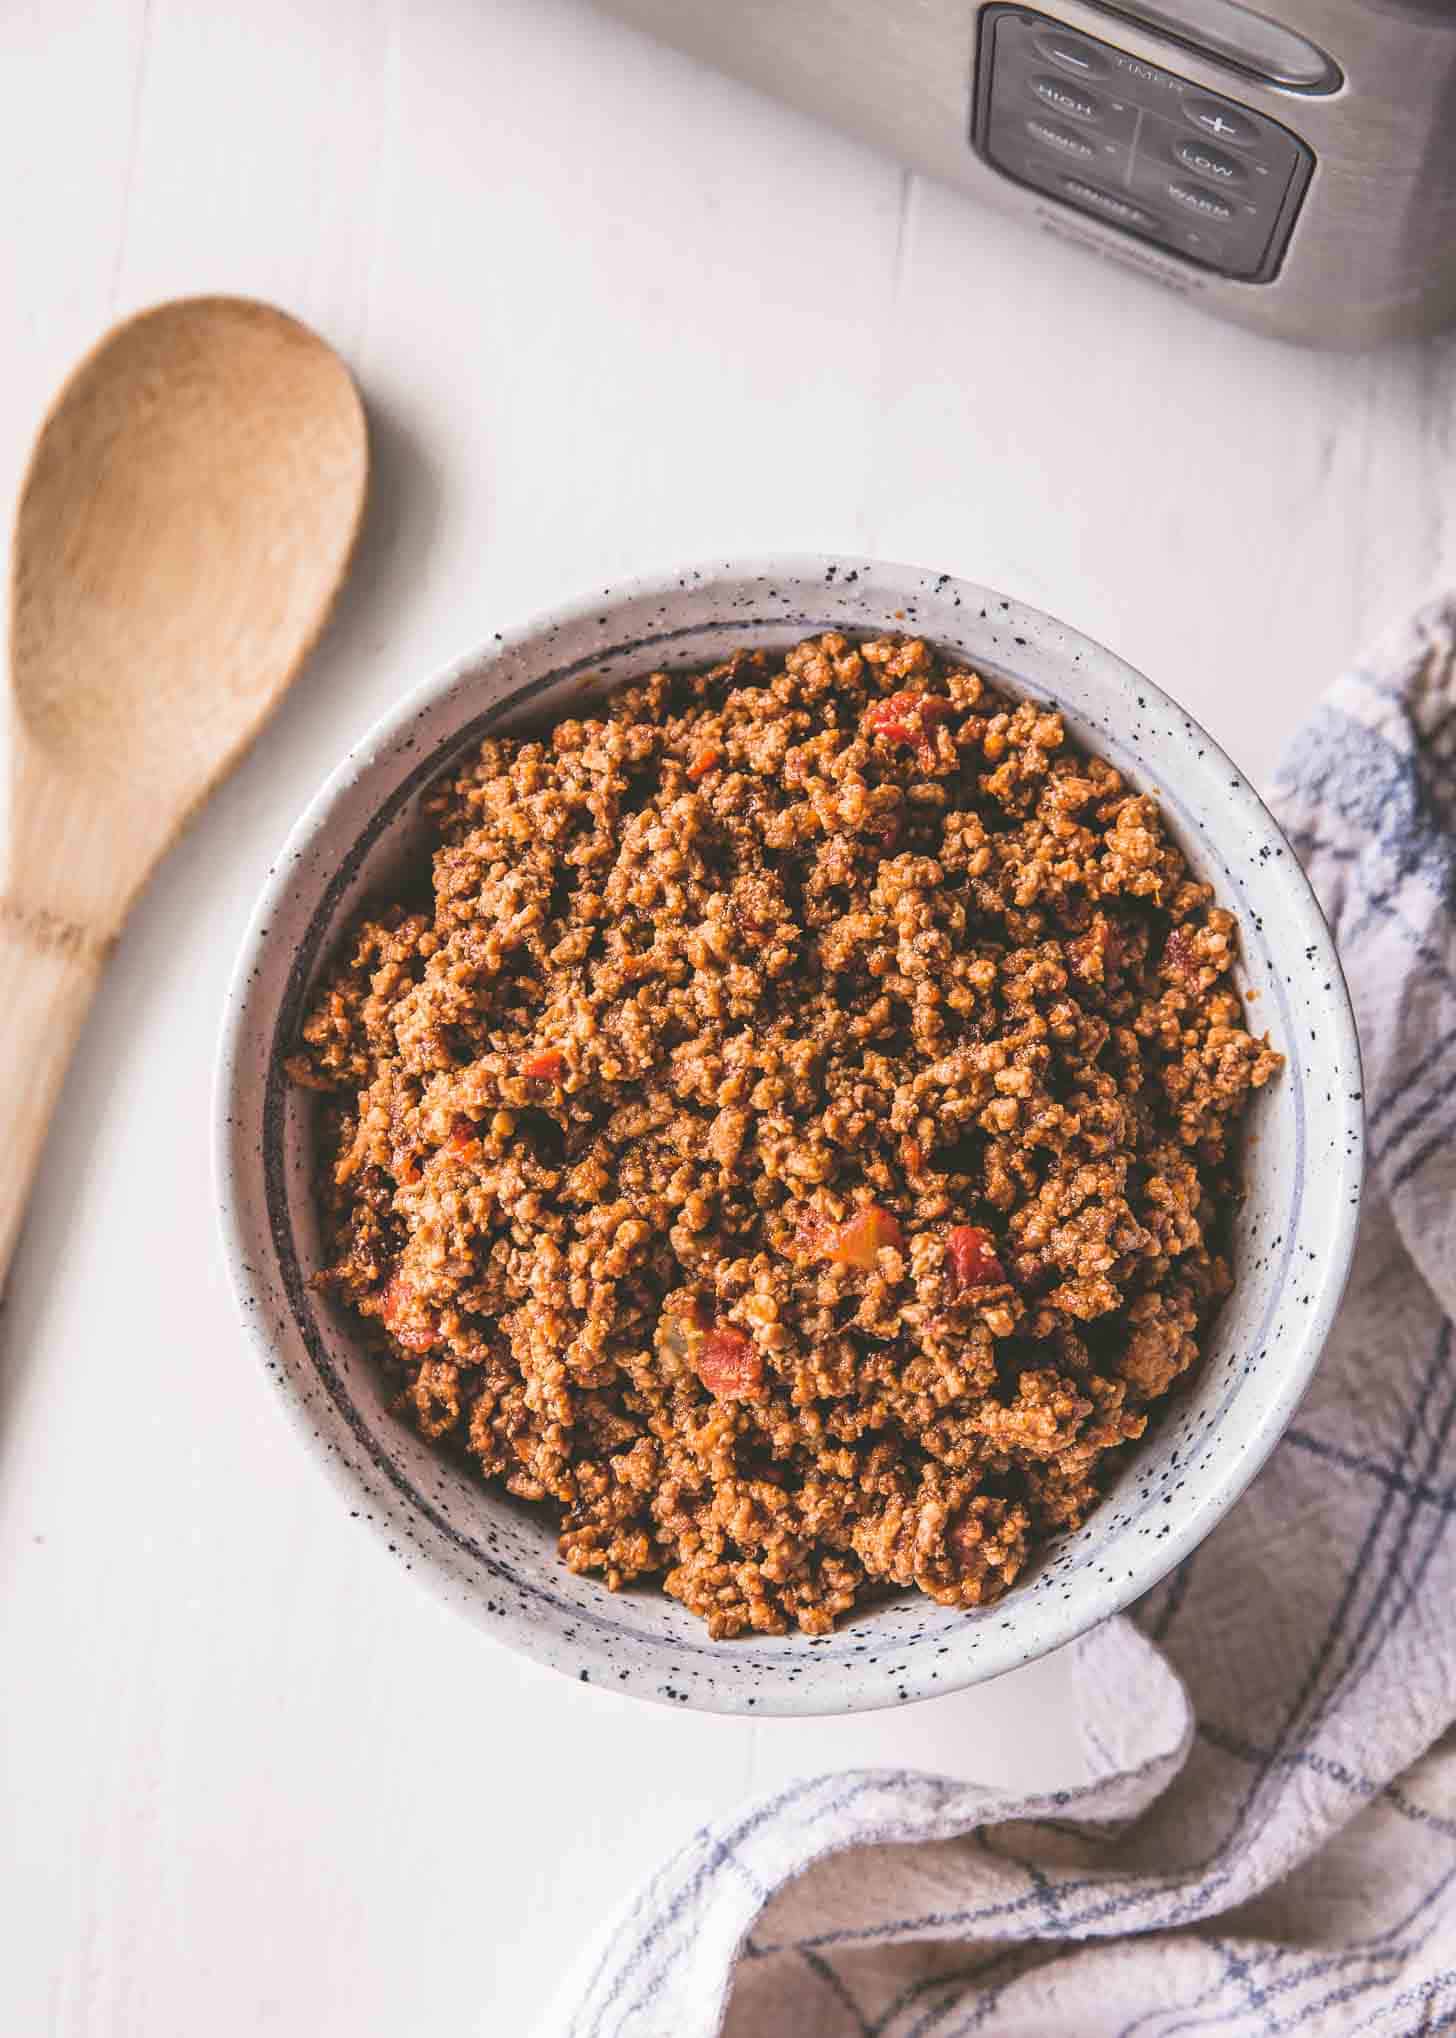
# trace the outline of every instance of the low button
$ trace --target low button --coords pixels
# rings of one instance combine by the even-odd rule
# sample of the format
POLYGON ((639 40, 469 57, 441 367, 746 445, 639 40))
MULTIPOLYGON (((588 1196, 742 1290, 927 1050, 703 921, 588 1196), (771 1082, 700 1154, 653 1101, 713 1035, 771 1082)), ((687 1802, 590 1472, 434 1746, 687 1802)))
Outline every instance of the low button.
POLYGON ((1082 135, 1051 122, 1032 117, 1026 124, 1028 133, 1039 143, 1065 157, 1086 159, 1094 156, 1096 152, 1093 144, 1082 135))
POLYGON ((1088 79, 1096 79, 1106 75, 1107 67, 1105 59, 1092 47, 1070 35, 1048 34, 1037 38, 1035 46, 1043 58, 1058 65, 1070 73, 1088 79))
POLYGON ((1185 138, 1177 143, 1174 153, 1183 166, 1215 183, 1231 186, 1240 185, 1246 181, 1247 174, 1242 164, 1235 158, 1211 144, 1195 138, 1185 138))
POLYGON ((1102 104, 1096 97, 1064 79, 1048 75, 1038 75, 1030 80, 1032 92, 1045 103, 1064 115, 1089 123, 1099 121, 1102 114, 1102 104))
POLYGON ((1234 205, 1214 191, 1176 179, 1167 185, 1168 195, 1182 208, 1209 220, 1226 221, 1234 217, 1234 205))
POLYGON ((1191 96, 1183 100, 1183 113, 1191 123, 1216 140, 1248 147, 1258 140, 1260 131, 1252 120, 1234 108, 1208 98, 1191 96))
POLYGON ((1145 230, 1155 229, 1159 223, 1150 213, 1116 194, 1107 192, 1079 178, 1067 177, 1062 180, 1062 187, 1067 194, 1088 209, 1122 225, 1145 230))

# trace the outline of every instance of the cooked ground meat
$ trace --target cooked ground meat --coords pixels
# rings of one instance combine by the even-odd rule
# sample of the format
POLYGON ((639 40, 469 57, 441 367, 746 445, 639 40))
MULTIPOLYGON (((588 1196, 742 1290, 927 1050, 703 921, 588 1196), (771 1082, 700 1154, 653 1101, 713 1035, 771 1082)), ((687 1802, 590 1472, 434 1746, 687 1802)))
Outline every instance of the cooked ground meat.
POLYGON ((651 1576, 722 1636, 826 1629, 870 1587, 918 1587, 940 1603, 973 1608, 1010 1586, 1037 1541, 1082 1522, 1121 1447, 1190 1365, 1231 1276, 1219 1242, 1237 1186, 1236 1121, 1282 1058, 1248 1032, 1229 976, 1236 928, 1164 833, 1156 803, 1068 744, 1057 713, 1003 696, 917 641, 824 636, 787 652, 745 651, 706 673, 651 676, 590 720, 564 720, 542 739, 494 738, 432 796, 433 886, 364 918, 305 1024, 292 1075, 326 1095, 322 1191, 329 1263, 320 1280, 371 1326, 406 1419, 514 1494, 553 1511, 566 1564, 613 1587, 651 1576))

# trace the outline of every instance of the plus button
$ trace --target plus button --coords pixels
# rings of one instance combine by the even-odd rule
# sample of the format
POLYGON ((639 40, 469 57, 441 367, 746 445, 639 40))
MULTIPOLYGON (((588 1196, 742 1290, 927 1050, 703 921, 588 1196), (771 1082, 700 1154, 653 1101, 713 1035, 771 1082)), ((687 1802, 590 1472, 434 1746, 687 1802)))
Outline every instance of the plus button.
POLYGON ((1210 136, 1242 146, 1253 146, 1259 141, 1259 130, 1255 122, 1239 110, 1206 96, 1191 95, 1184 100, 1183 110, 1189 121, 1210 136))

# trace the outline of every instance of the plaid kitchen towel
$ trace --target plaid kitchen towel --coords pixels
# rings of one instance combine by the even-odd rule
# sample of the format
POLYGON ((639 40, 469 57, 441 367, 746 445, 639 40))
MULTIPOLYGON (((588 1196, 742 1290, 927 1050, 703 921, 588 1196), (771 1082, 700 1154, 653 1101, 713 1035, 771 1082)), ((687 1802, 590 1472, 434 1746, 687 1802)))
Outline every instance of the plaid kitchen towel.
POLYGON ((1456 919, 1456 597, 1427 609, 1374 663, 1341 682, 1297 743, 1276 791, 1280 816, 1328 911, 1353 989, 1366 1064, 1372 1178, 1351 1290, 1312 1389, 1268 1468, 1207 1543, 1125 1619, 1113 1619, 1066 1651, 1095 1780, 1077 1789, 1027 1799, 911 1770, 844 1772, 801 1782, 703 1832, 655 1875, 616 1924, 565 2025, 578 2038, 965 2038, 973 2032, 1119 2038, 1456 2031, 1456 919))

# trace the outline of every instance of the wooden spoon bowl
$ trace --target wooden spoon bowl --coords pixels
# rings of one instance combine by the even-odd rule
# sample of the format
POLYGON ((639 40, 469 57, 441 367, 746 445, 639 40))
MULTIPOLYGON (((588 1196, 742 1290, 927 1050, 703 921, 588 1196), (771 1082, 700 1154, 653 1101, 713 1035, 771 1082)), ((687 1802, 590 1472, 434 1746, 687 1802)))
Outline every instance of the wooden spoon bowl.
POLYGON ((114 328, 73 373, 41 428, 19 499, 12 564, 9 806, 0 862, 0 962, 7 993, 0 1021, 1 1280, 63 1072, 104 960, 139 889, 187 819, 248 745, 299 669, 331 610, 358 535, 367 488, 367 433, 360 396, 338 356, 299 322, 264 304, 213 296, 158 306, 114 328))

